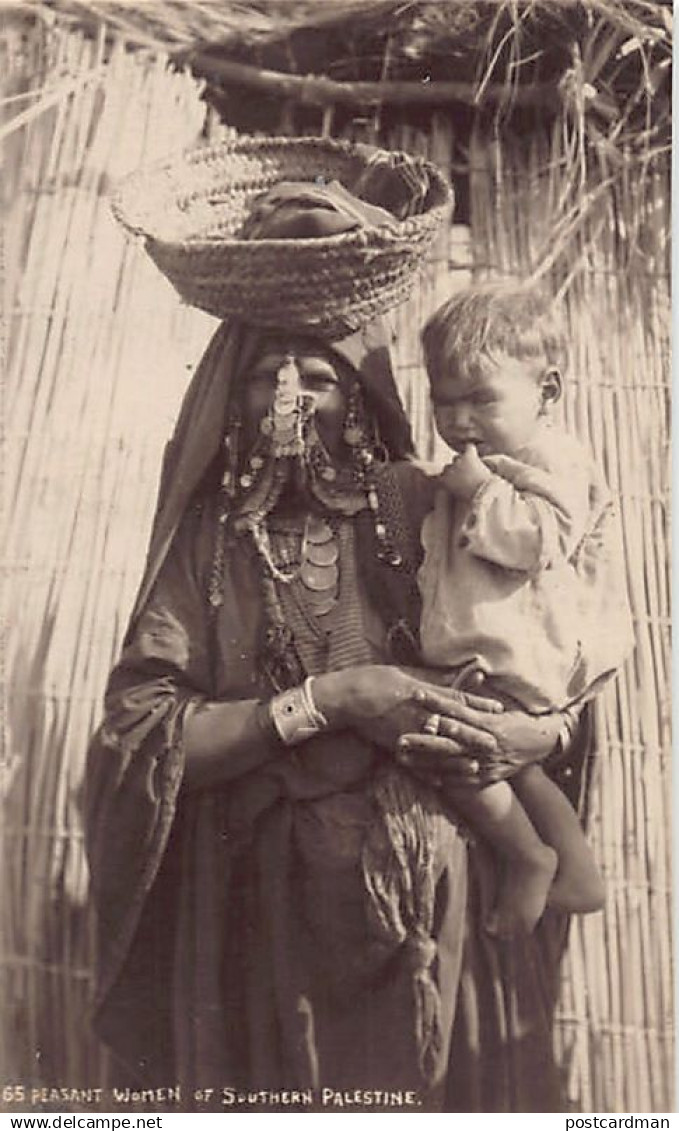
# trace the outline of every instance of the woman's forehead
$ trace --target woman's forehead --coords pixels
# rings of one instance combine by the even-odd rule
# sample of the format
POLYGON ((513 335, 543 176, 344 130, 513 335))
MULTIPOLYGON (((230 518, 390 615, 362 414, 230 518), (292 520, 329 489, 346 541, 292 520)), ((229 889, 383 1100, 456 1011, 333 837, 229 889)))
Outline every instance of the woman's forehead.
POLYGON ((272 332, 262 337, 260 347, 260 352, 281 352, 296 355, 303 355, 327 357, 329 352, 322 342, 299 334, 279 332, 272 332))

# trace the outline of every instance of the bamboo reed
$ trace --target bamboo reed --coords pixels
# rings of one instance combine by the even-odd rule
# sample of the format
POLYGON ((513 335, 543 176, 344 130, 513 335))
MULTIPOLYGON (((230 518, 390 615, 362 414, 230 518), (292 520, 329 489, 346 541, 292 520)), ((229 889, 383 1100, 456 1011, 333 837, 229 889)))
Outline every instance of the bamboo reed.
MULTIPOLYGON (((12 598, 25 606, 21 638, 11 635, 7 653, 16 679, 11 722, 19 764, 8 790, 7 810, 21 816, 6 825, 12 846, 4 861, 3 976, 13 988, 12 1029, 2 1028, 0 1051, 15 1080, 83 1085, 105 1079, 105 1058, 85 1029, 91 965, 91 936, 86 908, 86 881, 78 805, 84 750, 97 714, 107 669, 120 643, 121 611, 130 604, 154 497, 160 449, 186 380, 184 350, 198 354, 206 335, 205 319, 185 313, 177 320, 174 299, 159 279, 143 277, 153 296, 154 321, 165 341, 184 340, 164 367, 166 405, 140 476, 130 463, 111 460, 139 406, 135 383, 116 383, 116 366, 130 360, 122 357, 125 317, 134 300, 133 283, 140 270, 139 253, 126 247, 115 230, 101 186, 154 153, 159 155, 194 142, 203 120, 194 82, 166 71, 163 61, 131 56, 120 46, 102 69, 103 36, 93 43, 80 36, 58 36, 57 67, 67 61, 76 73, 96 76, 50 105, 37 98, 32 119, 16 124, 27 160, 10 219, 21 233, 24 263, 11 299, 15 317, 8 383, 12 450, 8 558, 13 563, 12 598), (125 553, 125 524, 131 509, 142 535, 136 553, 125 553), (121 509, 100 506, 122 488, 128 496, 121 509), (117 547, 117 570, 108 570, 107 548, 117 547), (147 123, 138 133, 140 107, 147 123), (111 537, 110 517, 118 535, 111 537)), ((149 369, 148 356, 159 351, 139 323, 135 374, 149 369)))

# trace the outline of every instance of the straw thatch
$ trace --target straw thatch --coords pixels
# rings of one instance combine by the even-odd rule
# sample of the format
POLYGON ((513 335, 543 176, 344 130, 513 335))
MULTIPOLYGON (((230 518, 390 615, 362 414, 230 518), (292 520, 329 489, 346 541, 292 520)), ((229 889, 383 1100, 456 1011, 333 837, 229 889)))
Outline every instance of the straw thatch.
MULTIPOLYGON (((84 753, 141 568, 162 449, 187 380, 213 324, 207 316, 180 306, 168 285, 116 229, 106 202, 109 187, 124 171, 192 144, 206 128, 201 93, 233 124, 254 100, 227 74, 231 63, 288 74, 320 35, 328 48, 308 70, 347 82, 408 82, 439 59, 432 81, 445 82, 444 61, 465 46, 469 69, 455 73, 465 90, 416 109, 315 102, 293 87, 273 119, 272 131, 288 126, 356 136, 371 131, 385 144, 422 153, 452 172, 460 188, 460 223, 442 236, 417 294, 394 318, 399 380, 423 455, 436 452, 416 335, 426 316, 457 282, 476 276, 532 273, 565 298, 574 355, 565 413, 574 429, 591 443, 620 499, 637 653, 600 702, 589 828, 608 886, 606 913, 572 924, 555 1036, 570 1106, 585 1111, 668 1111, 673 1105, 670 861, 668 339, 669 286, 668 5, 648 2, 442 3, 186 3, 35 2, 0 35, 0 137, 4 145, 7 534, 5 538, 6 606, 13 612, 3 654, 8 691, 1 914, 4 1011, 0 1028, 2 1076, 29 1086, 97 1087, 112 1080, 106 1058, 86 1031, 85 1012, 91 978, 91 939, 79 802, 84 753), (542 106, 512 98, 512 74, 535 93, 545 81, 559 96, 542 106), (201 82, 167 69, 168 51, 190 57, 201 82), (343 72, 334 63, 337 39, 356 45, 343 72), (535 59, 534 29, 554 28, 540 59, 535 59)), ((216 141, 223 132, 211 112, 208 127, 216 141)))
MULTIPOLYGON (((325 48, 335 35, 350 49, 343 63, 347 71, 371 67, 384 78, 384 57, 372 55, 372 47, 390 42, 392 52, 388 68, 404 68, 409 61, 434 57, 458 61, 463 55, 471 56, 476 66, 482 61, 490 38, 498 31, 517 38, 540 37, 543 51, 546 30, 556 39, 569 43, 574 26, 590 30, 597 21, 643 45, 671 43, 671 5, 658 0, 486 0, 474 4, 464 0, 317 0, 145 0, 141 5, 120 0, 23 0, 13 7, 46 20, 56 15, 63 27, 90 29, 94 21, 103 21, 113 32, 122 32, 128 43, 172 51, 216 45, 230 53, 264 52, 272 47, 308 34, 324 37, 325 48)), ((327 58, 320 57, 327 73, 327 58)))

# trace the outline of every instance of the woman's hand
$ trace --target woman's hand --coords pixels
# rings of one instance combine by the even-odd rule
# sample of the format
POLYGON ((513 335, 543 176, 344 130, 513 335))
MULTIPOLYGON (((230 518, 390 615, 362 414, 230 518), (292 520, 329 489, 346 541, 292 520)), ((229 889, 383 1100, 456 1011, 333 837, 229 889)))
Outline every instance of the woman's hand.
POLYGON ((317 707, 327 718, 332 729, 347 727, 355 730, 368 739, 394 751, 404 733, 420 731, 428 717, 437 713, 446 719, 449 731, 445 745, 448 756, 461 755, 459 771, 463 776, 467 771, 465 757, 469 749, 496 755, 499 751, 498 741, 492 734, 489 721, 504 709, 497 702, 458 690, 437 686, 420 676, 393 666, 381 665, 366 665, 361 667, 319 676, 314 679, 313 692, 317 707))
MULTIPOLYGON (((458 728, 455 741, 447 743, 447 755, 463 754, 468 747, 489 753, 498 751, 497 741, 488 730, 488 722, 501 706, 485 699, 438 687, 411 673, 387 665, 366 665, 362 667, 316 676, 313 683, 313 695, 317 708, 326 716, 330 728, 336 730, 352 728, 372 742, 380 744, 393 753, 403 732, 419 732, 430 714, 438 712, 458 728)), ((187 714, 184 729, 186 763, 184 781, 188 789, 212 788, 234 780, 281 756, 280 744, 261 730, 261 704, 256 700, 201 702, 187 714)))
POLYGON ((455 722, 441 714, 435 734, 411 732, 402 737, 397 755, 400 761, 415 773, 439 782, 446 780, 453 784, 463 776, 468 784, 485 785, 511 777, 528 765, 542 761, 555 747, 563 722, 561 714, 557 712, 548 715, 534 716, 518 710, 506 710, 501 713, 490 713, 484 725, 495 740, 495 749, 491 750, 484 746, 467 746, 461 761, 458 747, 460 739, 455 722), (466 762, 466 775, 460 774, 460 761, 466 762))

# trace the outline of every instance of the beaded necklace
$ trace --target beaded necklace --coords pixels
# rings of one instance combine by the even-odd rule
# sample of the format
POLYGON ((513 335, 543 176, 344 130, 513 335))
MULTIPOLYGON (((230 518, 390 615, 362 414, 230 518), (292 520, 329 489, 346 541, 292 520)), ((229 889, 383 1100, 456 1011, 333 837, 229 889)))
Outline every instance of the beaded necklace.
POLYGON ((335 606, 339 579, 339 554, 332 514, 353 515, 366 508, 372 513, 378 559, 396 569, 403 563, 382 517, 375 468, 388 457, 377 437, 369 429, 360 387, 356 381, 350 393, 343 435, 351 457, 340 465, 333 460, 317 431, 309 398, 284 396, 277 399, 260 423, 258 440, 239 473, 240 421, 231 420, 224 443, 224 466, 219 494, 217 528, 208 588, 208 603, 215 612, 222 605, 226 529, 229 524, 236 535, 244 534, 249 538, 260 567, 264 621, 262 667, 276 688, 290 686, 305 676, 277 594, 277 584, 288 585, 299 579, 304 586, 310 609, 316 616, 324 616, 335 606), (305 518, 298 561, 286 568, 274 560, 271 541, 274 511, 288 482, 296 472, 304 476, 308 498, 315 501, 305 518))

